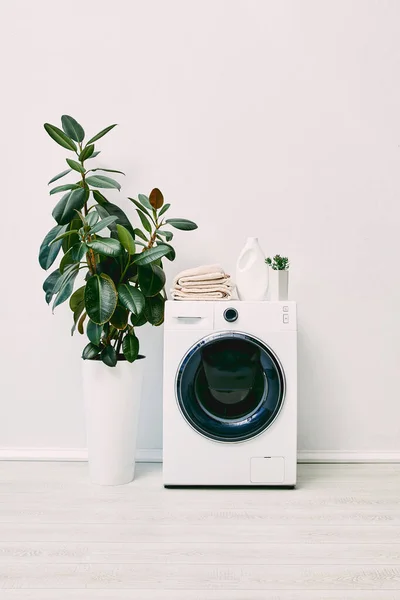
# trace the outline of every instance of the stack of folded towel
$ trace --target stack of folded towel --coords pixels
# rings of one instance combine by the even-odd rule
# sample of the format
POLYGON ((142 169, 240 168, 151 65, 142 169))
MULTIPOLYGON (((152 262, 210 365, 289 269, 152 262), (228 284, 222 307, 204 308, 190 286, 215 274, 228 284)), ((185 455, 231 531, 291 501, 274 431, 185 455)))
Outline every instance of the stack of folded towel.
POLYGON ((232 295, 232 284, 230 278, 218 264, 213 264, 190 269, 181 272, 175 278, 171 292, 173 300, 221 300, 230 299, 232 295))

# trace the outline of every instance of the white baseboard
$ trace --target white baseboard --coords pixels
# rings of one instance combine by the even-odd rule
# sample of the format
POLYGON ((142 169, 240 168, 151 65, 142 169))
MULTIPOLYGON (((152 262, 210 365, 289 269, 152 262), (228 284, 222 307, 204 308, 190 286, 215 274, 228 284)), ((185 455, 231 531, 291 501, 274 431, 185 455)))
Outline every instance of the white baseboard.
MULTIPOLYGON (((34 448, 30 447, 0 447, 0 460, 65 461, 87 461, 87 448, 62 448, 52 447, 42 448, 38 447, 34 448)), ((400 463, 400 452, 299 452, 298 457, 298 463, 400 463)), ((137 449, 137 462, 162 462, 162 448, 156 449, 137 449)))

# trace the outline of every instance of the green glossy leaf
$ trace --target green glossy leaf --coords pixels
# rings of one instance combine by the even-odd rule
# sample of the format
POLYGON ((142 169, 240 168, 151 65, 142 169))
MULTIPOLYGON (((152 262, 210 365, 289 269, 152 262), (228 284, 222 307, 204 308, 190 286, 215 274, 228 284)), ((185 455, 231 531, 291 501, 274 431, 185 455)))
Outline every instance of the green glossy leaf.
POLYGON ((95 148, 94 144, 92 144, 85 146, 85 147, 82 151, 79 156, 79 160, 82 162, 98 154, 98 152, 96 153, 94 152, 94 148, 95 148))
POLYGON ((164 288, 166 280, 165 274, 162 268, 156 265, 149 265, 147 266, 138 267, 138 279, 140 288, 144 295, 149 297, 154 296, 160 292, 164 288))
POLYGON ((67 265, 77 263, 75 264, 79 264, 85 256, 88 250, 87 244, 80 242, 71 247, 64 255, 60 263, 60 270, 62 274, 67 265))
POLYGON ((149 210, 150 210, 151 213, 153 209, 152 205, 151 205, 148 197, 142 194, 139 194, 138 196, 139 202, 149 210))
POLYGON ((133 331, 124 336, 122 347, 123 353, 125 357, 128 362, 133 363, 137 359, 139 352, 139 341, 134 332, 133 331))
POLYGON ((136 200, 134 198, 128 197, 129 200, 134 203, 138 210, 142 212, 148 216, 151 217, 151 215, 149 211, 144 207, 136 200))
POLYGON ((82 142, 84 138, 85 134, 83 129, 81 125, 72 117, 64 114, 61 118, 62 126, 63 130, 69 137, 77 142, 82 142))
POLYGON ((139 315, 144 310, 145 304, 145 298, 138 288, 136 288, 129 284, 120 284, 118 287, 118 294, 120 303, 126 308, 134 314, 139 315))
POLYGON ((84 303, 85 285, 76 290, 72 295, 69 302, 70 309, 74 312, 75 312, 78 307, 84 303))
POLYGON ((115 367, 117 363, 117 357, 116 350, 110 345, 106 345, 108 346, 105 346, 101 353, 101 359, 104 364, 110 367, 115 367))
POLYGON ((103 326, 97 324, 90 320, 89 321, 86 330, 87 335, 91 343, 95 345, 95 346, 99 346, 101 339, 103 331, 103 326))
POLYGON ((67 163, 73 170, 78 172, 82 174, 83 173, 85 173, 85 170, 83 166, 78 162, 74 160, 67 158, 66 161, 67 163))
POLYGON ((101 350, 99 346, 97 346, 90 342, 83 350, 82 354, 82 358, 85 360, 89 360, 94 359, 99 355, 100 351, 101 350))
POLYGON ((54 291, 59 287, 57 294, 52 307, 53 312, 56 307, 64 302, 69 298, 73 291, 74 283, 78 273, 78 269, 71 269, 69 270, 64 270, 64 272, 58 281, 54 289, 54 291), (62 282, 60 285, 60 280, 62 282))
POLYGON ((49 136, 61 146, 69 150, 76 151, 77 148, 75 144, 62 130, 55 126, 45 122, 44 127, 49 136))
POLYGON ((54 294, 53 295, 53 290, 61 274, 59 269, 56 269, 58 270, 53 271, 46 279, 43 284, 43 290, 45 293, 45 299, 48 305, 50 303, 54 294))
POLYGON ((54 182, 63 177, 72 171, 70 170, 72 169, 68 169, 58 174, 51 179, 48 183, 48 185, 49 185, 54 182))
POLYGON ((173 247, 169 244, 163 241, 163 242, 157 244, 157 247, 161 246, 168 248, 169 250, 165 255, 166 258, 171 261, 174 261, 176 256, 176 253, 173 247))
MULTIPOLYGON (((80 241, 79 237, 77 233, 73 233, 71 236, 65 237, 62 241, 62 249, 65 254, 72 246, 76 244, 80 241)), ((72 231, 78 231, 81 225, 81 221, 79 217, 74 217, 67 227, 67 232, 72 231)))
POLYGON ((117 181, 108 177, 99 175, 92 176, 86 177, 86 184, 93 186, 91 187, 116 189, 120 190, 121 186, 117 181))
POLYGON ((152 297, 146 298, 146 303, 144 313, 148 322, 155 326, 158 326, 162 324, 164 320, 164 308, 165 300, 161 294, 152 297))
POLYGON ((159 218, 161 216, 170 208, 171 204, 167 203, 161 208, 161 209, 159 213, 158 214, 159 218))
POLYGON ((118 298, 115 286, 111 278, 107 275, 103 273, 100 275, 93 275, 87 280, 85 291, 85 305, 89 318, 95 323, 101 325, 109 321, 116 307, 118 298))
POLYGON ((91 138, 87 143, 88 144, 90 144, 96 141, 105 135, 112 129, 117 125, 115 124, 113 124, 100 131, 100 132, 91 138))
POLYGON ((150 222, 144 213, 137 209, 136 211, 139 216, 143 226, 148 233, 151 233, 152 231, 152 227, 150 222))
POLYGON ((51 195, 65 191, 71 190, 78 189, 81 187, 76 184, 66 184, 64 185, 58 186, 56 187, 51 189, 49 193, 51 195))
POLYGON ((171 252, 171 247, 166 244, 162 244, 151 248, 142 252, 142 253, 135 255, 132 261, 139 266, 150 264, 161 258, 165 256, 171 252))
MULTIPOLYGON (((124 212, 120 208, 114 204, 110 203, 99 191, 93 189, 92 193, 95 200, 99 206, 94 206, 102 219, 108 216, 116 216, 119 220, 115 222, 124 226, 130 232, 133 237, 135 237, 135 233, 133 228, 128 218, 124 212)), ((117 234, 116 224, 112 224, 114 225, 109 226, 110 230, 117 234)))
POLYGON ((145 325, 147 322, 144 312, 139 315, 134 315, 132 312, 130 318, 132 326, 137 327, 139 327, 145 325))
POLYGON ((99 220, 99 215, 96 210, 91 210, 86 216, 86 223, 89 227, 93 227, 99 220))
POLYGON ((78 233, 78 230, 72 230, 72 229, 70 230, 65 232, 61 234, 50 243, 50 245, 51 245, 59 241, 60 240, 62 240, 67 237, 74 235, 78 233))
POLYGON ((91 159, 96 157, 102 152, 100 151, 94 151, 88 158, 87 156, 87 160, 89 158, 91 159))
POLYGON ((147 242, 148 240, 146 236, 140 229, 136 228, 134 231, 135 235, 136 236, 147 242))
POLYGON ((161 236, 165 237, 165 238, 167 242, 173 239, 173 233, 169 231, 165 231, 161 229, 158 230, 158 235, 161 236))
POLYGON ((52 243, 58 236, 66 231, 67 227, 65 226, 55 226, 48 232, 41 245, 39 251, 39 263, 42 268, 46 270, 53 264, 58 254, 62 244, 62 240, 52 243))
POLYGON ((98 238, 92 241, 87 242, 87 246, 92 249, 97 253, 107 256, 115 257, 120 255, 122 253, 123 249, 119 241, 112 238, 98 238))
POLYGON ((109 226, 113 224, 119 219, 115 216, 109 216, 99 221, 91 228, 89 233, 91 234, 91 235, 96 233, 107 227, 111 228, 109 226))
POLYGON ((133 255, 136 249, 134 240, 131 234, 123 225, 117 224, 116 226, 119 239, 122 245, 128 253, 128 254, 133 255))
POLYGON ((115 327, 115 328, 119 330, 123 330, 127 327, 129 313, 128 310, 119 304, 117 306, 110 320, 111 325, 115 327))
POLYGON ((197 225, 193 222, 189 220, 183 219, 167 219, 165 222, 180 230, 192 230, 197 229, 197 225))
POLYGON ((80 187, 79 189, 70 191, 62 197, 53 210, 52 214, 57 223, 61 225, 67 224, 74 218, 76 210, 81 210, 88 198, 88 191, 80 187))
POLYGON ((149 197, 149 201, 153 209, 157 210, 161 208, 163 206, 164 202, 164 198, 162 193, 158 188, 154 188, 151 192, 149 197))
POLYGON ((125 175, 125 173, 121 171, 112 169, 102 168, 93 168, 95 169, 90 169, 90 172, 102 171, 105 172, 115 173, 125 175))

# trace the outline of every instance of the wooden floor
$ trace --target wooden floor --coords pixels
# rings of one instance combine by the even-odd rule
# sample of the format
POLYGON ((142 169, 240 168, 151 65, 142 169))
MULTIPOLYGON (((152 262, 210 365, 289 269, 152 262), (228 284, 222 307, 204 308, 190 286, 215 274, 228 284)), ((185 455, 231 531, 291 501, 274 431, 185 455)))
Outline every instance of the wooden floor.
POLYGON ((2 462, 0 466, 0 600, 340 600, 400 600, 400 465, 301 465, 298 488, 294 490, 237 489, 229 490, 202 489, 166 490, 161 487, 161 465, 138 465, 136 481, 128 486, 103 488, 89 484, 86 463, 44 463, 2 462))

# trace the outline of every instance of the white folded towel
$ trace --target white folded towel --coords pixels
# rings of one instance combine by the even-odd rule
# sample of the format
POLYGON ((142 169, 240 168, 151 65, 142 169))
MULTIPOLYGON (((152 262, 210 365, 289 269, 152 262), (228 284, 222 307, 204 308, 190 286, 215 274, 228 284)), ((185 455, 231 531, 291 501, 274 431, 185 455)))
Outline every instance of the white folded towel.
POLYGON ((221 266, 217 264, 212 265, 207 265, 185 270, 178 274, 174 279, 174 285, 171 291, 173 299, 178 300, 219 300, 232 298, 232 288, 230 276, 225 273, 221 266))

